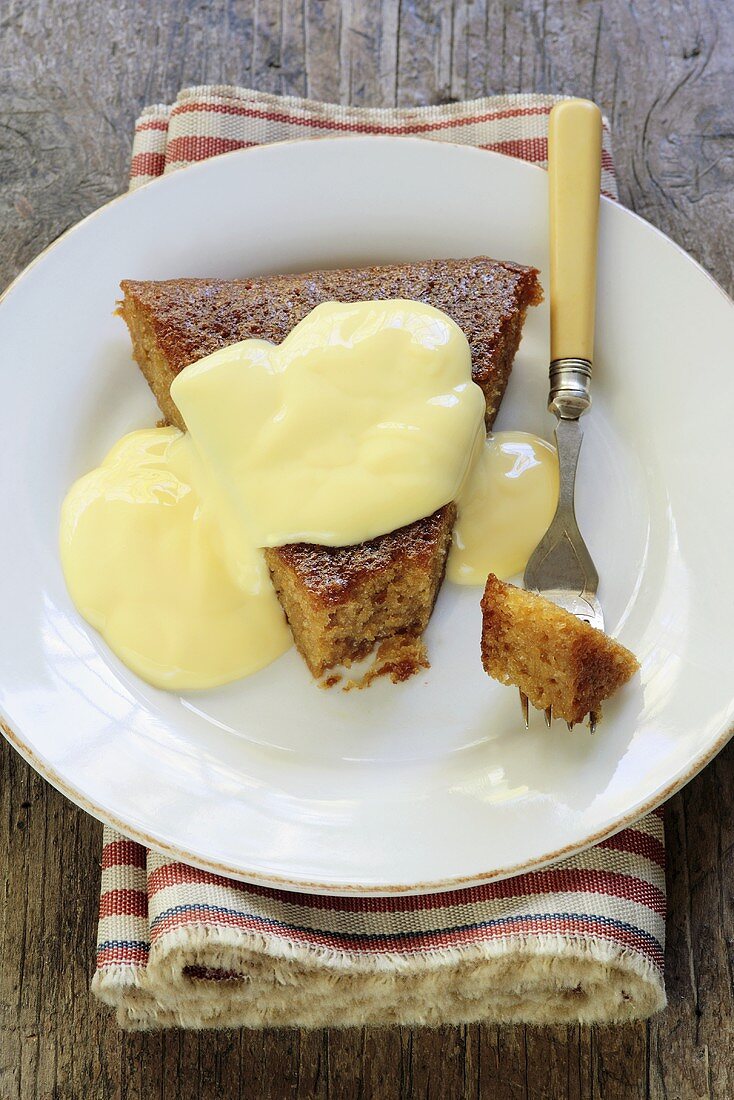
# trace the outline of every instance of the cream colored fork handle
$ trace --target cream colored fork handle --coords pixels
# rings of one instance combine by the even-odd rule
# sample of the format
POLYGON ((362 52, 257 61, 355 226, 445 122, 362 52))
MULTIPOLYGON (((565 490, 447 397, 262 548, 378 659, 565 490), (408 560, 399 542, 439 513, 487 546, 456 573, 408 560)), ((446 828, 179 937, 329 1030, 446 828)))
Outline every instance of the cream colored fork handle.
POLYGON ((592 360, 594 336, 597 240, 601 162, 602 123, 599 108, 589 100, 573 99, 558 103, 551 112, 549 122, 550 260, 551 360, 574 358, 592 360))

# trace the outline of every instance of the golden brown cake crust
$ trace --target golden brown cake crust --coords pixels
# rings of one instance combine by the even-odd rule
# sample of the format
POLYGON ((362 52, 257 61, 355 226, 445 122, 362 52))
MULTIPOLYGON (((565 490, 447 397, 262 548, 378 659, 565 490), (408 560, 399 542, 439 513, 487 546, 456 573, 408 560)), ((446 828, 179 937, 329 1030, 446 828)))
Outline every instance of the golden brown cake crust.
POLYGON ((452 503, 439 510, 431 516, 392 532, 356 546, 332 547, 303 543, 293 544, 267 551, 268 562, 272 563, 277 557, 287 566, 297 571, 301 581, 311 595, 332 604, 348 601, 364 577, 383 573, 397 563, 410 563, 419 568, 426 568, 432 559, 437 542, 443 540, 453 526, 457 509, 452 503))
MULTIPOLYGON (((226 345, 246 338, 260 338, 279 343, 315 306, 323 302, 399 298, 421 301, 443 310, 463 329, 471 348, 473 380, 483 389, 487 403, 487 422, 490 427, 502 399, 519 341, 526 309, 543 299, 536 269, 485 257, 466 259, 432 260, 357 269, 316 271, 303 274, 263 276, 237 280, 183 278, 159 282, 124 280, 121 285, 124 296, 119 308, 130 329, 138 361, 143 369, 141 325, 146 327, 170 373, 167 385, 184 367, 226 345)), ((183 428, 174 408, 161 401, 160 389, 146 372, 166 416, 183 428)))
POLYGON ((554 716, 572 723, 580 722, 591 712, 601 715, 601 703, 637 672, 640 664, 632 653, 618 642, 542 597, 501 581, 490 573, 482 600, 483 624, 481 649, 483 666, 488 674, 503 683, 516 685, 536 707, 544 710, 552 705, 554 716))

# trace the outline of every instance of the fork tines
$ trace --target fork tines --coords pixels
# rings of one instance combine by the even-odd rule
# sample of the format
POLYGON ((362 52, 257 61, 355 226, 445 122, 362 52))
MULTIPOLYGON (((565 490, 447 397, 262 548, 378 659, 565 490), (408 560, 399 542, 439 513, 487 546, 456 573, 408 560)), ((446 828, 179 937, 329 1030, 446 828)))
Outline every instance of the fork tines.
MULTIPOLYGON (((529 700, 527 695, 519 688, 519 694, 524 725, 526 730, 529 729, 529 700)), ((554 718, 552 705, 544 709, 545 724, 549 729, 554 718)), ((597 726, 598 718, 597 714, 592 711, 589 714, 589 729, 591 734, 594 734, 597 726)), ((567 722, 568 731, 573 731, 576 723, 567 722)))

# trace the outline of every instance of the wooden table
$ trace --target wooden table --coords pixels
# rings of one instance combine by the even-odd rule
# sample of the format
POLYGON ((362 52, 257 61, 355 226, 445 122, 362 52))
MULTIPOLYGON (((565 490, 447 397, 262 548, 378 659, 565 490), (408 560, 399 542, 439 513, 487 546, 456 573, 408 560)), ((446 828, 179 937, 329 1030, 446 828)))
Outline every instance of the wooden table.
MULTIPOLYGON (((599 100, 612 122, 623 200, 697 257, 730 292, 734 286, 734 7, 729 0, 283 0, 6 0, 0 11, 2 71, 0 105, 0 281, 3 285, 63 230, 125 188, 133 120, 145 103, 171 100, 182 85, 225 82, 366 105, 412 105, 521 90, 574 93, 599 100)), ((123 1034, 88 994, 94 955, 101 827, 46 785, 3 742, 0 754, 0 846, 3 884, 0 947, 0 1098, 81 1098, 320 1097, 601 1097, 731 1097, 734 1093, 732 965, 734 854, 734 743, 668 806, 668 1010, 653 1021, 623 1028, 446 1027, 441 1029, 123 1034)))

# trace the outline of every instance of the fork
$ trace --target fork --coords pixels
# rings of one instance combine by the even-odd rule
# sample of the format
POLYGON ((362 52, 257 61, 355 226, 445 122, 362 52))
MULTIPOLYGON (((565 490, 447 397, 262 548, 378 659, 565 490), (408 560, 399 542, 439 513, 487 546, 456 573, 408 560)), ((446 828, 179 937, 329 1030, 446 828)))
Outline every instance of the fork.
MULTIPOLYGON (((549 410, 558 417, 555 435, 558 453, 560 481, 558 506, 550 525, 529 560, 524 573, 524 585, 598 629, 604 630, 603 610, 597 597, 598 573, 577 525, 574 504, 575 480, 583 434, 578 418, 591 406, 590 388, 594 331, 597 238, 600 182, 602 121, 598 106, 587 100, 573 99, 556 104, 549 117, 548 159, 550 212, 550 304, 551 350, 549 410)), ((528 697, 520 691, 525 728, 529 725, 528 697)), ((589 726, 592 734, 596 727, 597 715, 590 711, 589 726)), ((553 718, 552 706, 544 711, 548 728, 553 718)))

